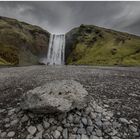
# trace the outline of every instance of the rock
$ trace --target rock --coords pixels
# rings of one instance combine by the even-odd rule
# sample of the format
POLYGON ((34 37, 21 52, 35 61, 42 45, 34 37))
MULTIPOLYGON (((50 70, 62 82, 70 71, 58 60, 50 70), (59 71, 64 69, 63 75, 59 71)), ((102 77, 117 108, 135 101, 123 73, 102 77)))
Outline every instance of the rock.
POLYGON ((73 121, 73 123, 78 124, 80 123, 80 117, 78 116, 76 116, 73 121))
POLYGON ((72 134, 70 134, 69 137, 69 139, 75 139, 76 137, 76 135, 72 134))
POLYGON ((137 132, 137 128, 131 125, 130 124, 129 128, 132 132, 136 133, 137 132))
POLYGON ((69 128, 71 125, 68 123, 64 124, 64 126, 65 128, 69 128))
POLYGON ((102 131, 99 129, 96 130, 96 135, 100 137, 102 136, 102 131))
POLYGON ((1 138, 5 138, 7 133, 6 132, 2 132, 1 134, 1 138))
POLYGON ((6 122, 9 122, 10 120, 11 119, 7 118, 3 120, 6 122))
POLYGON ((45 120, 44 119, 43 124, 44 128, 46 129, 50 127, 50 123, 49 123, 45 120))
POLYGON ((94 120, 95 118, 96 120, 96 115, 97 117, 96 113, 91 112, 90 114, 90 118, 94 120))
POLYGON ((28 116, 26 115, 24 115, 21 120, 21 122, 25 122, 29 120, 28 116))
POLYGON ((89 136, 92 132, 94 127, 93 126, 89 126, 85 129, 87 130, 87 133, 89 136))
POLYGON ((8 111, 8 116, 12 116, 10 115, 14 114, 15 109, 14 108, 8 111))
POLYGON ((92 126, 93 124, 92 120, 89 118, 87 120, 87 125, 92 126))
POLYGON ((68 137, 68 129, 66 128, 67 129, 63 129, 62 135, 64 139, 67 139, 68 137))
POLYGON ((37 129, 39 132, 44 130, 43 126, 41 125, 43 124, 38 124, 37 127, 37 129))
POLYGON ((94 135, 92 135, 91 134, 90 139, 98 139, 100 138, 94 135))
POLYGON ((60 81, 55 81, 46 83, 44 86, 41 86, 29 91, 23 95, 22 101, 21 104, 21 108, 24 110, 30 110, 34 112, 41 113, 53 113, 57 112, 61 113, 70 111, 71 110, 76 108, 81 109, 86 106, 87 102, 88 93, 83 87, 81 84, 73 80, 62 80, 60 81))
POLYGON ((81 139, 88 139, 88 136, 84 134, 82 134, 81 139))
POLYGON ((7 128, 10 127, 10 124, 5 124, 4 128, 5 127, 7 128))
POLYGON ((70 123, 74 122, 73 121, 73 115, 69 114, 68 118, 67 118, 70 123))
POLYGON ((20 120, 16 119, 12 121, 11 122, 10 124, 12 125, 12 126, 17 124, 19 121, 20 120))
POLYGON ((86 130, 83 128, 79 128, 77 131, 78 134, 86 134, 86 130))
POLYGON ((78 129, 76 126, 74 129, 73 127, 73 132, 76 133, 78 129))
POLYGON ((129 121, 124 118, 119 118, 119 121, 125 124, 129 124, 129 121))
POLYGON ((35 126, 29 126, 27 129, 30 134, 33 135, 35 134, 37 130, 35 126))
POLYGON ((85 125, 87 125, 87 119, 86 118, 82 118, 82 123, 85 125))
POLYGON ((63 128, 60 126, 56 128, 58 129, 57 130, 61 132, 62 132, 63 128))
POLYGON ((42 135, 43 131, 41 131, 37 133, 34 139, 42 139, 42 135))
POLYGON ((5 111, 6 109, 0 109, 0 113, 6 112, 5 111))
POLYGON ((15 132, 13 131, 9 131, 11 132, 8 132, 7 136, 11 138, 15 135, 15 132))
POLYGON ((53 134, 54 138, 57 139, 60 137, 61 133, 57 130, 55 130, 53 134))

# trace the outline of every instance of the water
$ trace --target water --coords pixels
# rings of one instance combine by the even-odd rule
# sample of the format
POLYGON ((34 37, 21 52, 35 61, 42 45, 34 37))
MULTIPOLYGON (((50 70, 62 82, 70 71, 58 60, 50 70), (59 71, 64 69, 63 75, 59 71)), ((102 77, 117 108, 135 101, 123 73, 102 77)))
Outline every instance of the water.
POLYGON ((50 65, 64 65, 64 61, 65 49, 65 36, 64 34, 56 35, 55 34, 51 34, 50 40, 49 43, 49 47, 47 57, 47 61, 46 59, 45 64, 50 65))

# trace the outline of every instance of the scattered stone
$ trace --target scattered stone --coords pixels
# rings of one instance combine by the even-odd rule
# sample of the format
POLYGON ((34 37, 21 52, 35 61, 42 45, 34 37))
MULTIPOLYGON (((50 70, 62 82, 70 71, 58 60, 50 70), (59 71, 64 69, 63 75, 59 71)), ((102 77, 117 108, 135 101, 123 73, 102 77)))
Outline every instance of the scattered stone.
POLYGON ((125 124, 129 124, 129 121, 124 118, 119 118, 119 121, 125 124))
POLYGON ((76 109, 81 109, 85 107, 87 103, 88 93, 83 87, 81 84, 73 80, 67 80, 57 81, 57 80, 49 83, 47 83, 43 86, 41 86, 29 91, 23 95, 23 99, 21 103, 21 108, 25 110, 29 110, 40 113, 48 113, 63 112, 67 112, 73 109, 78 108, 76 109))
POLYGON ((11 138, 15 135, 15 132, 13 131, 9 131, 11 132, 8 132, 7 136, 11 138))
POLYGON ((96 135, 100 137, 102 136, 102 131, 99 129, 96 130, 96 135))
POLYGON ((32 139, 34 137, 30 134, 28 135, 27 135, 26 139, 32 139))
POLYGON ((76 126, 74 129, 73 127, 73 132, 76 133, 78 129, 76 126))
POLYGON ((21 120, 21 122, 25 122, 29 120, 28 116, 26 115, 24 115, 21 120))
POLYGON ((73 121, 75 124, 79 124, 80 122, 80 117, 76 116, 73 121))
POLYGON ((92 112, 90 114, 90 118, 94 120, 96 119, 96 114, 92 112))
POLYGON ((56 128, 58 129, 57 130, 61 132, 62 132, 63 128, 60 126, 56 128))
POLYGON ((74 134, 70 134, 69 137, 69 139, 75 139, 76 137, 76 135, 74 134))
POLYGON ((87 119, 86 118, 82 118, 82 123, 85 125, 87 125, 87 119))
POLYGON ((89 126, 85 129, 87 130, 87 133, 89 136, 92 132, 94 127, 93 126, 89 126))
POLYGON ((60 137, 61 133, 57 130, 55 130, 53 134, 54 138, 57 139, 60 137))
POLYGON ((27 128, 28 132, 32 135, 34 135, 35 134, 37 130, 35 126, 31 126, 27 128))
POLYGON ((137 132, 137 128, 131 125, 130 124, 129 128, 132 132, 136 133, 137 132))
POLYGON ((92 126, 93 124, 92 120, 89 118, 87 120, 87 125, 92 126))
POLYGON ((37 133, 34 139, 42 139, 42 135, 43 131, 41 131, 37 133))
POLYGON ((10 127, 10 124, 5 124, 6 129, 7 128, 10 127))
POLYGON ((81 139, 88 139, 88 136, 84 134, 82 134, 81 139))
POLYGON ((44 129, 42 125, 43 124, 38 124, 37 127, 38 132, 39 131, 43 131, 44 129))
POLYGON ((6 112, 5 111, 6 109, 0 109, 0 113, 6 112))
POLYGON ((6 132, 2 132, 1 134, 1 138, 5 138, 7 133, 6 132))
POLYGON ((8 118, 4 119, 5 122, 7 123, 11 120, 8 118))
POLYGON ((11 121, 10 125, 11 123, 11 127, 12 126, 16 125, 19 121, 20 120, 16 119, 12 121, 11 121))
POLYGON ((50 123, 49 123, 45 120, 44 119, 43 124, 44 128, 46 129, 50 127, 50 123))
POLYGON ((91 134, 90 139, 98 139, 100 138, 94 135, 92 135, 91 134))
POLYGON ((12 116, 10 115, 14 114, 15 109, 12 109, 8 111, 8 116, 12 116))
POLYGON ((67 118, 70 123, 74 122, 73 121, 73 115, 69 114, 68 118, 67 118))
POLYGON ((86 134, 86 130, 83 128, 79 128, 77 131, 78 134, 86 134))
POLYGON ((68 137, 68 129, 66 128, 67 129, 63 129, 62 135, 64 139, 67 139, 68 137))
POLYGON ((71 125, 68 123, 64 124, 64 126, 65 128, 69 128, 71 125))

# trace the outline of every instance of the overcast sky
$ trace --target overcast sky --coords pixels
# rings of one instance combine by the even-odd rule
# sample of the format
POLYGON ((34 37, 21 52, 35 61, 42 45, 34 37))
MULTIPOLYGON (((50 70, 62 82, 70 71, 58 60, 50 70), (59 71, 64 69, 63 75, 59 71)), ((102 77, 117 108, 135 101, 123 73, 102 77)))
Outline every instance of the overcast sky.
POLYGON ((78 26, 81 24, 91 24, 103 27, 112 28, 117 30, 129 32, 131 33, 140 35, 140 3, 139 1, 133 2, 125 2, 127 1, 119 2, 105 2, 97 1, 99 2, 93 1, 87 2, 82 1, 82 2, 78 1, 76 2, 72 1, 68 2, 53 1, 48 2, 42 1, 44 2, 26 2, 7 2, 1 1, 0 4, 0 16, 4 16, 14 18, 36 25, 38 25, 42 27, 50 32, 57 33, 63 33, 68 31, 74 27, 78 26))

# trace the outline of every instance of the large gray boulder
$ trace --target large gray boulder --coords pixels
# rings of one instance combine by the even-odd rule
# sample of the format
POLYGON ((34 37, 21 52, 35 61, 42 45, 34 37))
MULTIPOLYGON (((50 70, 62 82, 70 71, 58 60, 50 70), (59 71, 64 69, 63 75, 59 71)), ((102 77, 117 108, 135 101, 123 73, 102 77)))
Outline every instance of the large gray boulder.
POLYGON ((21 105, 22 109, 27 110, 28 110, 39 113, 56 113, 61 112, 61 113, 70 111, 71 110, 77 108, 77 109, 81 109, 86 106, 87 102, 88 94, 81 84, 73 80, 64 80, 58 81, 59 80, 55 81, 49 82, 42 86, 41 86, 29 91, 23 95, 23 99, 21 103, 21 105))

